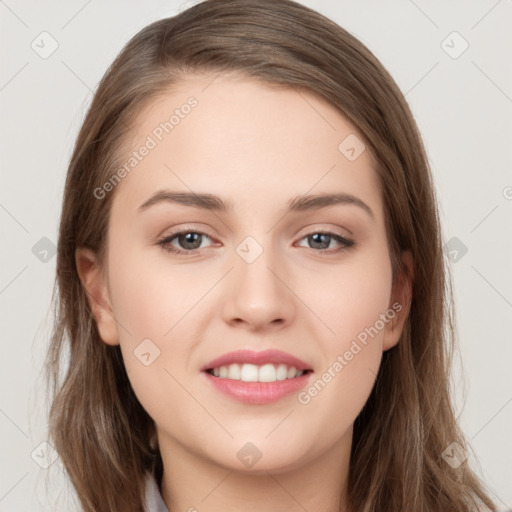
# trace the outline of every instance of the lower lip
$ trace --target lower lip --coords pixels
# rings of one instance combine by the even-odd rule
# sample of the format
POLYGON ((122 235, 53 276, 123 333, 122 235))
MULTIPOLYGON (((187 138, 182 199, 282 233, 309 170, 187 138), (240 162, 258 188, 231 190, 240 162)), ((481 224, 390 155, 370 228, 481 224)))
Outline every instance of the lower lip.
POLYGON ((236 380, 216 377, 207 372, 203 372, 207 379, 217 390, 246 404, 267 404, 279 401, 280 399, 297 392, 306 385, 312 372, 309 372, 295 378, 265 383, 266 382, 245 382, 240 380, 236 380))

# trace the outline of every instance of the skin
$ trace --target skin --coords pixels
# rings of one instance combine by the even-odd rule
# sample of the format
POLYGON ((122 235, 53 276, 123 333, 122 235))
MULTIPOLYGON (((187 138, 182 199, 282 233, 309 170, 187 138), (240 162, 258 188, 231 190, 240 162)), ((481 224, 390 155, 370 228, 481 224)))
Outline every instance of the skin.
MULTIPOLYGON (((199 103, 115 188, 109 227, 107 259, 103 267, 89 250, 79 248, 75 256, 81 280, 88 291, 101 338, 109 345, 120 344, 128 374, 138 399, 155 422, 164 465, 162 496, 169 510, 244 511, 346 511, 347 479, 353 424, 371 392, 383 352, 398 343, 411 296, 408 281, 399 274, 394 282, 384 223, 384 205, 372 157, 367 149, 354 161, 350 161, 337 149, 341 141, 357 131, 333 106, 309 93, 273 87, 250 78, 192 76, 151 104, 135 124, 130 150, 141 146, 154 128, 193 95, 199 103), (305 360, 314 371, 309 380, 313 383, 346 352, 357 335, 376 322, 397 300, 403 307, 308 404, 299 403, 296 393, 268 406, 243 404, 218 392, 201 376, 200 367, 219 355, 242 348, 258 351, 275 347, 305 360), (233 211, 222 213, 162 201, 139 213, 137 208, 159 189, 215 194, 233 203, 233 211), (339 192, 355 195, 372 209, 373 217, 355 204, 340 204, 317 210, 285 213, 288 200, 297 195, 339 192), (182 229, 209 233, 192 256, 167 253, 157 241, 182 229), (353 239, 357 244, 339 253, 324 254, 309 236, 327 231, 353 239), (252 236, 264 251, 250 264, 235 251, 246 236, 252 236), (161 353, 148 367, 133 354, 140 343, 148 337, 161 353), (249 441, 263 454, 253 466, 245 467, 236 454, 249 441)), ((175 238, 171 245, 185 251, 193 245, 175 238)), ((331 237, 327 250, 334 250, 343 246, 331 237)), ((408 253, 403 262, 412 265, 408 253)))

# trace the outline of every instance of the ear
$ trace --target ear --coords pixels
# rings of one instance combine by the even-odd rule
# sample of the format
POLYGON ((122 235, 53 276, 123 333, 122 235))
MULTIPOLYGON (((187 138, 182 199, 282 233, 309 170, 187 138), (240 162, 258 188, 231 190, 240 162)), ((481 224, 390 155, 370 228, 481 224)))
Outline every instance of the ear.
POLYGON ((412 286, 414 270, 412 254, 409 250, 403 252, 401 256, 401 269, 394 278, 393 283, 390 302, 388 311, 394 311, 394 317, 390 319, 385 328, 383 343, 383 351, 390 349, 398 343, 409 313, 412 296, 412 286))
POLYGON ((82 284, 86 293, 91 310, 95 319, 100 337, 107 345, 119 345, 119 335, 110 300, 106 280, 102 272, 102 268, 99 264, 95 253, 91 250, 83 247, 78 247, 75 252, 75 259, 78 273, 82 284))

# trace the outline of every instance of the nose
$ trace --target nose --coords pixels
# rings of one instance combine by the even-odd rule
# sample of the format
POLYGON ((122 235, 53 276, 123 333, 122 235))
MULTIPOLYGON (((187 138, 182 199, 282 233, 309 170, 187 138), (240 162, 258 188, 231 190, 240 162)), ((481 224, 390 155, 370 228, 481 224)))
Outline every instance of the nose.
POLYGON ((259 331, 269 329, 280 329, 292 322, 296 311, 294 300, 293 287, 290 276, 281 260, 269 249, 265 248, 255 261, 248 262, 234 253, 234 269, 229 273, 226 292, 223 296, 223 314, 225 322, 232 325, 242 325, 252 331, 259 331))

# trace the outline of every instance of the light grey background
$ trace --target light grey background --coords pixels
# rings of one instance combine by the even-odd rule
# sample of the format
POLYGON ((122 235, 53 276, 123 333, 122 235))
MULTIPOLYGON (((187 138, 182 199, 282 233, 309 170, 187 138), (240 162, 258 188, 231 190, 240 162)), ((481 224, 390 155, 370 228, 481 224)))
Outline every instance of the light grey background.
MULTIPOLYGON (((365 43, 391 72, 410 104, 424 138, 438 189, 448 258, 453 259, 452 266, 456 296, 462 367, 456 366, 453 385, 461 424, 473 447, 470 460, 489 486, 501 510, 512 509, 512 388, 511 384, 512 346, 510 338, 512 319, 512 239, 511 234, 512 198, 511 146, 512 138, 512 4, 511 0, 451 1, 400 0, 392 1, 302 1, 341 24, 365 43)), ((57 231, 66 167, 81 120, 103 73, 129 38, 152 21, 175 14, 191 2, 165 1, 28 1, 0 0, 1 72, 0 76, 1 164, 0 212, 1 232, 0 302, 2 315, 0 353, 0 512, 55 510, 47 501, 56 497, 62 484, 61 467, 46 444, 45 404, 40 371, 49 336, 52 316, 49 307, 56 264, 50 247, 57 242, 57 231), (50 50, 53 38, 59 48, 45 59, 39 53, 50 50)), ((63 489, 63 510, 73 510, 63 489)))

